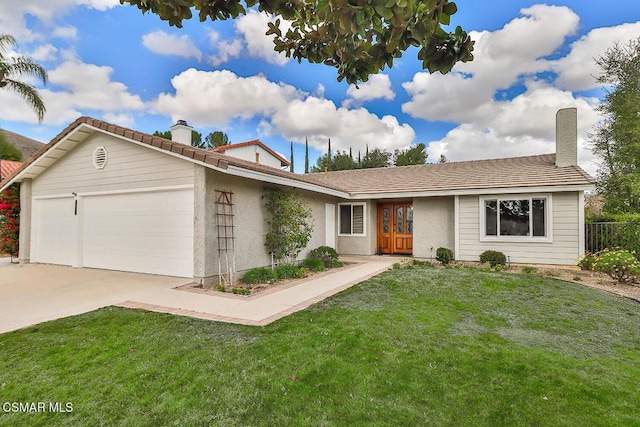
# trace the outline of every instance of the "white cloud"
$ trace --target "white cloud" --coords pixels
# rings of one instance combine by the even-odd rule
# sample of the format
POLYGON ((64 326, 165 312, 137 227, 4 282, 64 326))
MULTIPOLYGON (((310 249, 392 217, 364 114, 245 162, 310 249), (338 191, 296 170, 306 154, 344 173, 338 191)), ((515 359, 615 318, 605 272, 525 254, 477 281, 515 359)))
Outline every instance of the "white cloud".
MULTIPOLYGON (((576 32, 579 22, 577 15, 566 7, 538 5, 521 10, 522 17, 514 19, 497 31, 471 34, 476 41, 474 61, 457 65, 455 71, 446 75, 417 73, 412 81, 402 84, 412 99, 403 105, 403 111, 420 118, 458 123, 443 139, 429 143, 429 158, 438 158, 442 153, 452 160, 464 160, 529 155, 555 152, 555 112, 561 108, 577 106, 579 127, 579 162, 588 172, 595 173, 596 165, 587 143, 587 135, 599 119, 595 109, 597 99, 576 96, 569 91, 556 87, 553 78, 544 82, 535 75, 566 67, 567 71, 578 64, 544 59, 558 51, 565 39, 576 32), (502 90, 515 91, 516 95, 503 96, 502 90), (528 43, 522 41, 531 39, 534 34, 536 40, 528 43)), ((574 43, 573 49, 580 47, 580 43, 574 43)))
MULTIPOLYGON (((279 53, 274 50, 273 35, 267 36, 268 22, 275 22, 275 18, 264 13, 260 13, 254 10, 249 10, 248 14, 237 19, 236 25, 237 29, 243 37, 247 46, 248 52, 251 57, 263 59, 270 63, 278 65, 285 65, 289 60, 284 53, 279 53)), ((289 29, 290 25, 287 21, 281 21, 280 28, 284 33, 289 29)))
POLYGON ((56 27, 52 33, 52 36, 55 37, 64 39, 75 40, 77 39, 77 28, 73 26, 65 26, 61 27, 56 27))
POLYGON ((27 56, 37 62, 54 61, 57 57, 58 49, 54 46, 50 44, 39 45, 33 52, 29 52, 27 56))
POLYGON ((630 40, 637 38, 640 33, 640 22, 635 22, 612 27, 594 29, 571 44, 571 52, 566 56, 556 61, 552 68, 559 74, 556 83, 562 88, 577 91, 595 88, 600 86, 596 81, 595 76, 599 75, 601 71, 595 62, 595 58, 602 56, 616 41, 625 44, 630 40))
MULTIPOLYGON (((236 33, 234 37, 228 40, 220 40, 220 34, 212 30, 209 35, 210 44, 216 49, 217 54, 209 56, 209 61, 213 66, 218 66, 228 61, 229 59, 239 57, 246 51, 247 56, 264 60, 269 63, 277 65, 285 65, 289 60, 284 53, 279 53, 274 50, 273 35, 266 36, 269 22, 275 22, 275 17, 262 13, 250 9, 247 14, 238 18, 235 22, 236 33)), ((281 30, 285 32, 291 27, 288 21, 282 21, 280 25, 281 30)))
POLYGON ((402 105, 403 111, 413 116, 432 120, 463 121, 468 120, 478 113, 485 103, 492 100, 497 90, 510 88, 524 76, 547 70, 548 64, 542 58, 555 52, 562 44, 566 37, 574 33, 578 25, 578 16, 568 8, 543 5, 536 6, 520 10, 524 17, 517 18, 508 23, 501 29, 494 32, 485 31, 480 33, 472 32, 471 37, 476 40, 473 61, 457 65, 454 72, 446 75, 437 74, 417 73, 412 81, 402 85, 411 96, 412 100, 402 105), (535 42, 527 43, 523 40, 531 40, 532 35, 536 35, 535 42))
POLYGON ((159 55, 170 56, 177 56, 185 58, 195 58, 200 62, 202 59, 202 53, 198 47, 193 42, 188 35, 173 35, 161 30, 159 30, 144 35, 142 39, 143 45, 152 52, 159 55))
POLYGON ((210 64, 216 67, 228 61, 232 58, 239 57, 244 47, 242 40, 238 38, 227 40, 220 40, 220 34, 213 30, 209 34, 209 40, 211 45, 217 50, 217 54, 209 56, 208 61, 210 64))
POLYGON ((189 69, 174 77, 171 82, 175 89, 175 94, 162 93, 154 103, 154 110, 159 113, 170 115, 173 121, 183 118, 198 127, 225 127, 234 119, 244 119, 261 118, 260 131, 266 134, 278 134, 289 140, 303 142, 307 136, 311 145, 323 149, 328 138, 332 138, 332 147, 340 150, 363 149, 367 143, 390 149, 409 146, 415 137, 415 131, 407 124, 400 124, 396 118, 391 116, 379 117, 363 108, 351 109, 337 107, 333 101, 304 93, 289 85, 269 81, 264 76, 240 77, 228 70, 212 71, 201 71, 189 69))
POLYGON ((389 76, 385 74, 375 74, 370 77, 368 81, 363 83, 359 84, 357 88, 354 85, 350 85, 347 91, 347 95, 357 101, 361 102, 379 99, 393 100, 396 94, 392 89, 389 76))
POLYGON ((27 27, 25 16, 30 15, 42 21, 49 23, 56 16, 62 16, 72 9, 82 5, 91 8, 103 11, 119 5, 119 0, 21 0, 17 1, 3 0, 0 9, 0 25, 3 33, 11 34, 20 40, 26 41, 30 41, 39 36, 27 27))

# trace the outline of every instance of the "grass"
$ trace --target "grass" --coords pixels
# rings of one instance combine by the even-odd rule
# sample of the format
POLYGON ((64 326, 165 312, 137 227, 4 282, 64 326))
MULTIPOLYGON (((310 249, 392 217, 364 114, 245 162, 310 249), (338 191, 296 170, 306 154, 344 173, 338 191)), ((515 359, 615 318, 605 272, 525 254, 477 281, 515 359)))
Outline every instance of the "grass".
POLYGON ((260 426, 317 425, 470 425, 475 426, 640 425, 640 306, 632 301, 584 287, 526 274, 519 275, 459 270, 404 268, 388 272, 264 328, 240 326, 128 309, 109 308, 0 335, 0 402, 72 402, 73 413, 0 413, 0 425, 118 425, 137 426, 182 425, 190 426, 227 425, 260 426))

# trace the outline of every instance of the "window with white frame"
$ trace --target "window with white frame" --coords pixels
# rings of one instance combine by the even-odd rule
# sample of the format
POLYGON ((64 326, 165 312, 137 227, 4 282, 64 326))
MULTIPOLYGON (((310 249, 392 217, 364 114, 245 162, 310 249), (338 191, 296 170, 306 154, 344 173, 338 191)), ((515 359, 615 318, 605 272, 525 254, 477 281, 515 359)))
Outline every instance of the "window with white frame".
POLYGON ((365 236, 365 203, 359 204, 339 204, 339 227, 340 235, 354 235, 365 236))
POLYGON ((495 198, 482 198, 483 237, 491 239, 506 239, 517 238, 546 239, 550 238, 549 221, 549 196, 541 197, 495 198))

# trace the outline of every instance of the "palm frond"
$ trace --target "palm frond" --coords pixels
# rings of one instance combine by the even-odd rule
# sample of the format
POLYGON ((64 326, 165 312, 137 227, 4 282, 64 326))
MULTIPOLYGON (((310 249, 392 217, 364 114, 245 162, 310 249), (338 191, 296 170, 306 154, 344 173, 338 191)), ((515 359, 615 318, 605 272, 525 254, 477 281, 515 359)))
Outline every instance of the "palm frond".
POLYGON ((41 66, 29 58, 23 57, 14 57, 12 58, 0 59, 0 81, 4 76, 4 79, 10 79, 23 76, 33 76, 39 78, 44 83, 46 83, 48 79, 47 71, 41 66))
POLYGON ((16 39, 12 36, 8 34, 0 34, 0 57, 4 57, 5 54, 9 47, 16 46, 17 44, 16 39))
POLYGON ((46 111, 46 107, 37 89, 32 85, 11 79, 4 78, 3 83, 6 83, 6 88, 10 89, 24 99, 27 103, 37 114, 39 122, 42 122, 46 111))

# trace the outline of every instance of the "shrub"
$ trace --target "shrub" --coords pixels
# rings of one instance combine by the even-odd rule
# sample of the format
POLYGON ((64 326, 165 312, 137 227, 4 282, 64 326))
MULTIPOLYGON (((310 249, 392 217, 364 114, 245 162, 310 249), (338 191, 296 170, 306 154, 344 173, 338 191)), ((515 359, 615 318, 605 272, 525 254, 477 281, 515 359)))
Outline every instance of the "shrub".
POLYGON ((282 279, 301 278, 305 277, 306 273, 305 269, 289 264, 283 264, 276 267, 275 272, 277 279, 282 279))
POLYGON ((236 287, 232 288, 232 293, 235 294, 243 295, 247 295, 251 294, 251 290, 249 288, 243 287, 236 287))
POLYGON ((334 248, 327 246, 321 246, 310 251, 307 257, 308 258, 321 260, 326 268, 331 268, 331 264, 338 261, 339 256, 337 252, 334 248))
POLYGON ((301 265, 303 268, 307 268, 308 270, 316 272, 320 272, 325 270, 324 264, 322 260, 313 258, 307 258, 302 261, 301 265))
POLYGON ((276 279, 276 275, 274 271, 268 268, 263 267, 259 267, 248 270, 245 274, 242 279, 243 282, 249 284, 268 283, 273 280, 276 279))
POLYGON ((342 262, 338 261, 332 261, 329 266, 329 268, 339 268, 344 266, 344 264, 342 262))
POLYGON ((597 256, 593 254, 589 253, 586 253, 579 261, 577 265, 582 269, 580 270, 589 270, 589 271, 593 270, 593 265, 596 260, 597 260, 597 256))
POLYGON ((441 247, 439 247, 436 252, 436 260, 443 264, 444 265, 448 265, 453 259, 454 261, 454 254, 452 250, 447 248, 441 247))
POLYGON ((491 250, 487 250, 480 254, 480 263, 489 263, 491 267, 495 267, 498 265, 506 265, 506 256, 502 252, 498 251, 491 250))
POLYGON ((611 250, 605 249, 599 253, 596 260, 593 265, 593 270, 607 274, 619 283, 625 284, 635 282, 640 275, 640 263, 636 258, 634 253, 624 250, 611 250))

